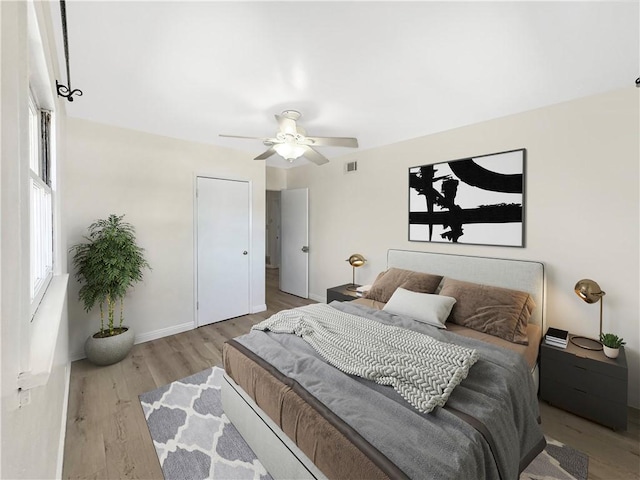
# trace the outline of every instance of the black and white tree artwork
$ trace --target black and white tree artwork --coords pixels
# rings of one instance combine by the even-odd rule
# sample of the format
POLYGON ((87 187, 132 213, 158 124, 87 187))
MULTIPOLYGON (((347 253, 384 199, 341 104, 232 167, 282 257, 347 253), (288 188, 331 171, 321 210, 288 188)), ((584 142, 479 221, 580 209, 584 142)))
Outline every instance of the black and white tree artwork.
POLYGON ((409 168, 409 241, 415 241, 511 246, 524 247, 524 181, 525 149, 511 151, 409 168))

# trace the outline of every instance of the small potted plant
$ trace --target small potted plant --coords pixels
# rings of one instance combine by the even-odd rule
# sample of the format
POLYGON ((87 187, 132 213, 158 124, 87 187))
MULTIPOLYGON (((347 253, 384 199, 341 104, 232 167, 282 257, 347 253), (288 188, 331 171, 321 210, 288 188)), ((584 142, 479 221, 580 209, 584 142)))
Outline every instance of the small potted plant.
POLYGON ((143 279, 143 268, 150 268, 144 257, 144 250, 137 245, 134 226, 122 220, 124 215, 119 216, 111 214, 107 219, 99 219, 88 227, 88 235, 83 238, 87 241, 72 246, 70 251, 73 255, 73 264, 76 270, 76 277, 81 284, 79 296, 87 313, 98 303, 100 310, 100 330, 88 338, 85 344, 85 354, 90 361, 98 365, 109 365, 117 362, 126 357, 134 344, 134 334, 130 326, 123 325, 124 317, 124 298, 129 288, 143 279), (119 321, 116 326, 115 312, 119 302, 119 321), (105 326, 105 305, 107 313, 107 322, 105 326))
POLYGON ((619 354, 619 348, 625 344, 624 340, 616 335, 611 333, 602 333, 600 339, 600 340, 603 345, 603 349, 606 356, 613 359, 617 358, 619 354))

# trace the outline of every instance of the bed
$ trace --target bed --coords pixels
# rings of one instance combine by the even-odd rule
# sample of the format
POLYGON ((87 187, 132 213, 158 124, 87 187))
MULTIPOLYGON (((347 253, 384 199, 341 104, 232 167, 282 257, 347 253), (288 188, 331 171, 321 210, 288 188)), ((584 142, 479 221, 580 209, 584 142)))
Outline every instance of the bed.
POLYGON ((396 301, 394 296, 386 302, 364 299, 344 303, 333 302, 330 309, 352 319, 359 318, 428 335, 437 341, 477 352, 478 361, 468 368, 468 375, 451 391, 445 403, 425 412, 407 403, 408 396, 399 390, 346 374, 326 362, 322 355, 297 336, 260 331, 229 341, 223 348, 223 363, 226 371, 222 389, 223 410, 274 478, 497 478, 505 480, 516 477, 546 445, 540 428, 537 398, 537 353, 544 321, 545 285, 543 264, 535 262, 393 250, 388 250, 387 273, 394 270, 420 272, 454 280, 437 282, 439 291, 425 297, 438 299, 437 295, 474 285, 480 285, 526 292, 536 306, 530 312, 527 325, 528 344, 505 349, 493 335, 447 322, 445 330, 380 308, 396 301))

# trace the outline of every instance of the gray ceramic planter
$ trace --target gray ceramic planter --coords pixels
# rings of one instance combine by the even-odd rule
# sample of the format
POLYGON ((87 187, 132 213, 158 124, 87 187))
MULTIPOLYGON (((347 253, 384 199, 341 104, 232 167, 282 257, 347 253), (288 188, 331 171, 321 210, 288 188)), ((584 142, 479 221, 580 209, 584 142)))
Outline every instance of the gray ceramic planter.
POLYGON ((109 337, 101 338, 95 338, 92 334, 85 343, 85 353, 88 360, 97 365, 110 365, 118 362, 125 358, 133 346, 134 342, 134 333, 131 328, 124 326, 127 330, 121 334, 109 337))

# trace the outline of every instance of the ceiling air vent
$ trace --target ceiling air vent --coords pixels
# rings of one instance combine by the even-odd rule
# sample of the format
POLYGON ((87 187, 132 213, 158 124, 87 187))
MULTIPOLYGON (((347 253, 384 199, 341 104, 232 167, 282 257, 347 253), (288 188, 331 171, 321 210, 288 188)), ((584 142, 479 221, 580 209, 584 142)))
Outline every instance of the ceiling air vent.
POLYGON ((344 172, 345 174, 350 173, 355 173, 357 170, 357 161, 353 161, 351 162, 345 162, 344 167, 344 172))

